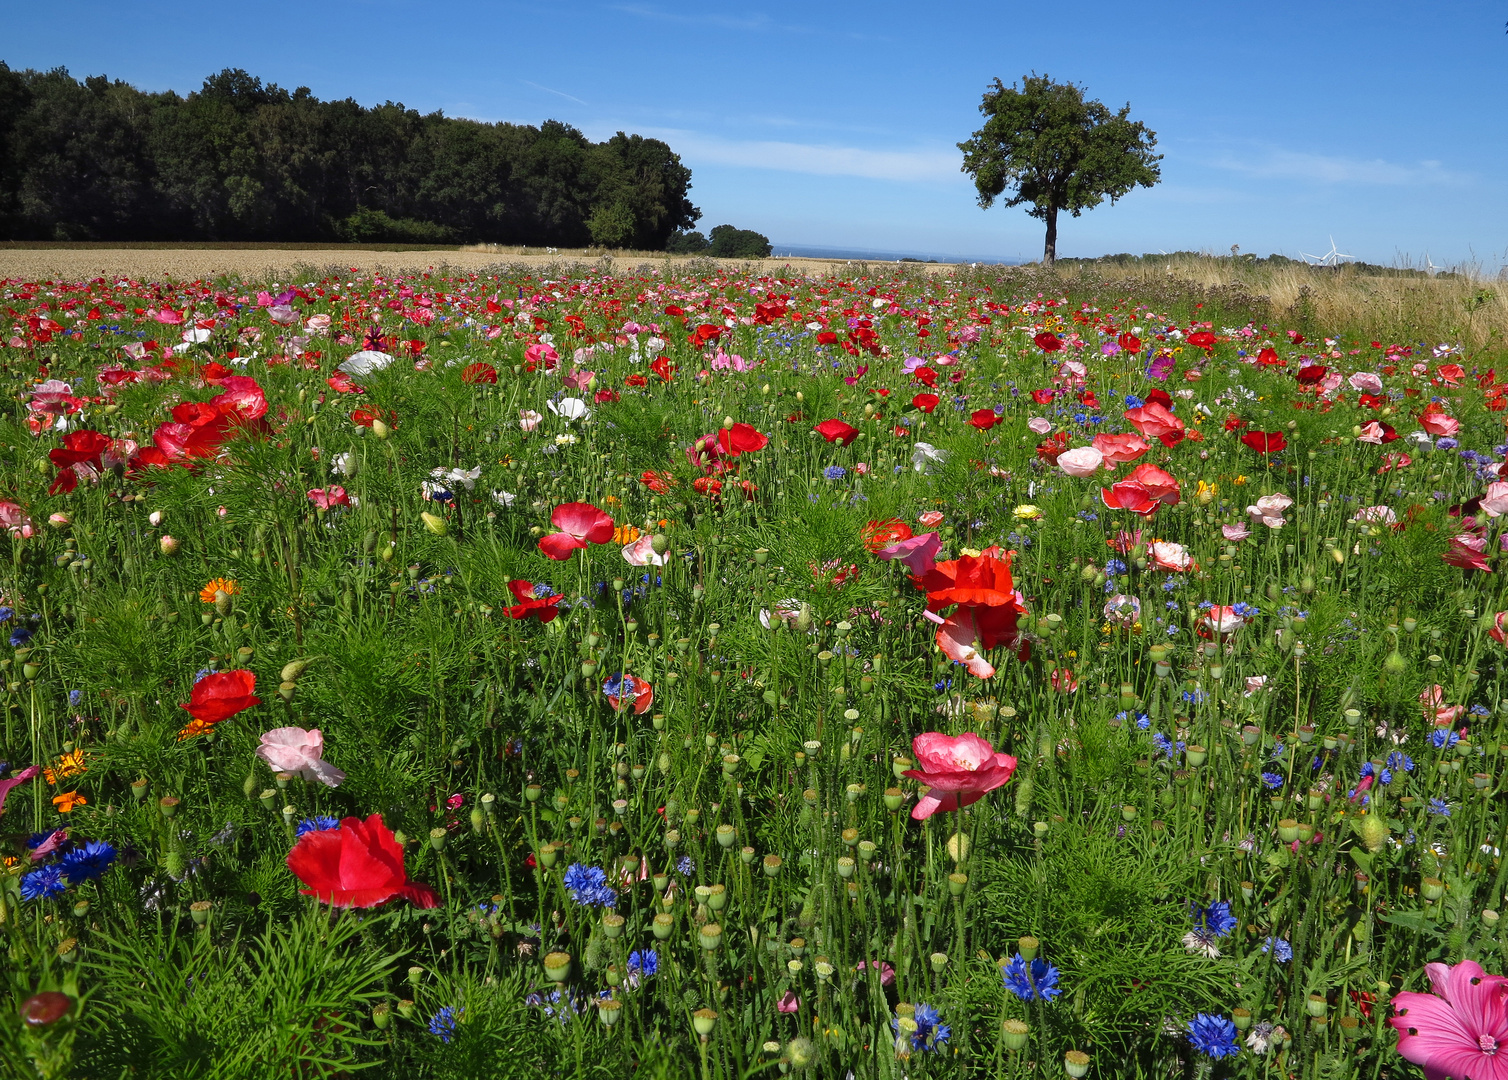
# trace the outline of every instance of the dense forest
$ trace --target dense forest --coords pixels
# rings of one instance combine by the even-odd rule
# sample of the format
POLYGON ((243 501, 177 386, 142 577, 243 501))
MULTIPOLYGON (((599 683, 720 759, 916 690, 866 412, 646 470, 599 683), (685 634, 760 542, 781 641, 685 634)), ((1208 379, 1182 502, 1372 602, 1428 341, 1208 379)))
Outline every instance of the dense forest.
POLYGON ((663 141, 620 133, 599 144, 557 120, 534 126, 473 121, 419 112, 391 102, 368 109, 353 100, 320 101, 304 86, 291 92, 233 68, 209 77, 195 94, 149 93, 99 75, 78 82, 65 70, 16 72, 0 61, 0 240, 123 240, 480 242, 663 249, 674 232, 690 228, 701 214, 687 198, 692 173, 663 141))

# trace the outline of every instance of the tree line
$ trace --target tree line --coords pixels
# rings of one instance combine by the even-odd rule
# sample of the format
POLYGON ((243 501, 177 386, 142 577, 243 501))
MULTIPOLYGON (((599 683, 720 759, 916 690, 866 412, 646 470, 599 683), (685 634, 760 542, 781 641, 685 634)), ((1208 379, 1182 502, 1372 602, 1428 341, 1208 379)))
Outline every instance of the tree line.
POLYGON ((551 119, 537 126, 480 122, 422 113, 392 102, 368 108, 353 100, 321 101, 303 86, 290 92, 235 68, 210 76, 194 94, 150 93, 100 75, 77 81, 64 69, 16 71, 0 61, 0 239, 35 240, 349 241, 439 243, 484 242, 571 247, 591 245, 659 251, 701 216, 688 198, 692 173, 664 141, 621 133, 596 143, 571 126, 551 119))

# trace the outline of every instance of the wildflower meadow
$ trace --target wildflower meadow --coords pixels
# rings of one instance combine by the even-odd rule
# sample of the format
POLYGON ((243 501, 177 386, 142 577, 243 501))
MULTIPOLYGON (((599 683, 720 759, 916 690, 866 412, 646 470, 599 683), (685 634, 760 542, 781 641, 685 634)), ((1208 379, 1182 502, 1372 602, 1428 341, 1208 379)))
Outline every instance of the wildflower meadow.
POLYGON ((997 1077, 1508 1078, 1504 810, 1508 377, 1499 346, 1423 324, 1396 341, 1198 287, 1068 286, 1049 274, 999 268, 860 266, 827 278, 702 262, 393 274, 305 269, 283 279, 0 281, 0 528, 0 935, 0 1075, 20 1077, 997 1077))

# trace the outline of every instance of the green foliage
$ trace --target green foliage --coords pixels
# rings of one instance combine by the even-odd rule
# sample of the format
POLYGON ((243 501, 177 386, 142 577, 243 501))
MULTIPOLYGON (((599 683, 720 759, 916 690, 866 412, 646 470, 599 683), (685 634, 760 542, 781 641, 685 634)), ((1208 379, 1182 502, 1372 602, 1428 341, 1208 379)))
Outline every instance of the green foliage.
POLYGON ((340 238, 349 242, 358 243, 388 242, 445 244, 455 242, 452 229, 431 222, 392 218, 382 211, 358 207, 357 211, 340 222, 336 229, 340 238))
POLYGON ((1157 137, 1142 123, 1129 120, 1129 104, 1113 114, 1101 101, 1085 100, 1083 88, 1071 83, 1056 83, 1048 75, 1030 75, 1008 88, 997 78, 979 106, 986 122, 968 141, 958 144, 964 155, 963 170, 973 178, 982 208, 989 208, 998 196, 1007 195, 1004 206, 1029 205, 1028 214, 1047 223, 1043 263, 1054 262, 1058 212, 1066 210, 1075 217, 1109 199, 1112 204, 1138 186, 1151 187, 1160 179, 1159 156, 1152 153, 1157 137))
POLYGON ((768 238, 752 230, 738 229, 730 225, 719 225, 711 229, 706 253, 710 256, 720 258, 764 258, 770 255, 772 247, 768 238))

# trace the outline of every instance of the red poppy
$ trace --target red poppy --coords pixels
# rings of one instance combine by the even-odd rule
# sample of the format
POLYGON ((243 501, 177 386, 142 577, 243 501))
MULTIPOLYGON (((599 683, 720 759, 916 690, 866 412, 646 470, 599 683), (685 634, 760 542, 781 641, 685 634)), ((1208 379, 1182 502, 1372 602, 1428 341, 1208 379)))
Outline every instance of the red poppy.
POLYGON ((214 361, 204 364, 200 371, 200 376, 207 385, 213 386, 218 385, 226 378, 234 374, 234 370, 214 361))
POLYGON ((642 473, 640 481, 652 491, 661 494, 667 493, 673 487, 678 484, 671 472, 647 470, 642 473))
POLYGON ((1183 421, 1171 413, 1167 407, 1159 402, 1150 400, 1139 408, 1128 410, 1125 414, 1126 419, 1146 438, 1157 438, 1170 448, 1183 439, 1185 428, 1183 421))
POLYGON ((469 365, 462 370, 461 377, 463 382, 471 384, 496 384, 498 380, 498 373, 492 365, 484 362, 477 362, 469 365))
POLYGON ((404 866, 402 849, 378 813, 363 820, 353 817, 343 819, 339 828, 306 832, 285 859, 290 870, 307 886, 299 891, 335 908, 372 908, 395 898, 403 898, 422 908, 436 908, 440 902, 432 888, 409 881, 404 866))
POLYGON ((538 543, 539 550, 549 558, 562 561, 569 558, 574 550, 587 547, 588 543, 602 544, 613 538, 614 520, 602 510, 589 503, 573 502, 558 506, 552 513, 551 522, 559 531, 542 537, 538 543))
POLYGON ((1061 350, 1064 342, 1055 334, 1047 331, 1043 331, 1036 334, 1033 339, 1034 343, 1046 353, 1050 353, 1061 350))
POLYGON ((863 543, 869 552, 874 553, 892 544, 912 538, 914 534, 909 525, 897 518, 892 518, 884 521, 871 520, 860 530, 863 543))
POLYGON ((545 595, 536 595, 537 585, 526 580, 510 580, 507 587, 520 602, 507 609, 508 616, 516 620, 533 615, 542 623, 549 623, 559 614, 558 606, 563 598, 562 594, 552 592, 545 595))
POLYGON ((1286 437, 1281 431, 1275 432, 1266 432, 1252 431, 1241 435, 1241 442, 1248 447, 1259 453, 1267 454, 1280 452, 1287 447, 1286 437))
POLYGON ((654 693, 651 683, 624 672, 617 680, 609 679, 604 685, 604 693, 610 706, 616 712, 630 705, 636 715, 641 715, 649 710, 653 702, 654 693), (609 688, 617 691, 611 693, 609 688))
POLYGON ((838 336, 835 332, 827 331, 820 331, 817 336, 817 344, 822 345, 831 345, 838 343, 838 336))
POLYGON ((328 385, 338 393, 347 394, 359 394, 364 392, 362 387, 357 384, 348 373, 338 370, 326 380, 328 385))
POLYGON ((1036 453, 1039 458, 1049 465, 1056 465, 1058 457, 1068 449, 1069 435, 1065 432, 1058 432, 1045 440, 1036 447, 1036 453))
POLYGON ((1106 434, 1096 435, 1092 441, 1092 446, 1101 453, 1106 463, 1113 466, 1132 462, 1144 455, 1150 448, 1146 440, 1134 433, 1106 434))
POLYGON ((673 373, 676 369, 667 356, 662 355, 656 358, 650 365, 652 371, 665 382, 670 382, 673 373))
POLYGON ((85 429, 71 432, 64 437, 64 446, 49 452, 49 458, 60 470, 49 489, 48 494, 74 491, 81 473, 86 476, 96 475, 102 470, 101 455, 110 445, 110 438, 99 432, 85 429))
POLYGON ((1269 346, 1259 350, 1256 359, 1259 366, 1286 366, 1286 361, 1282 359, 1274 349, 1269 346))
POLYGON ((1297 380, 1300 385, 1315 385, 1323 380, 1328 371, 1328 367, 1323 365, 1306 365, 1297 372, 1297 380))
POLYGON ((1362 407, 1379 410, 1389 403, 1387 398, 1367 393, 1362 393, 1358 399, 1358 404, 1362 407))
POLYGON ((768 444, 769 438, 747 423, 735 423, 729 428, 721 428, 717 434, 717 442, 723 452, 731 456, 743 453, 751 453, 764 449, 768 444))
POLYGON ((830 443, 835 442, 842 446, 846 446, 853 442, 859 433, 858 429, 838 419, 829 419, 818 424, 813 428, 830 443))
POLYGON ((192 687, 190 703, 179 706, 188 712, 199 725, 213 725, 261 702, 255 695, 255 674, 249 670, 237 669, 224 672, 213 672, 200 678, 192 687))
POLYGON ((639 373, 635 373, 628 376, 625 380, 625 385, 634 388, 642 388, 648 385, 647 377, 639 373))
POLYGON ((353 410, 351 417, 352 422, 358 426, 369 428, 373 426, 375 421, 380 420, 392 427, 396 427, 395 414, 386 411, 377 406, 363 406, 353 410))
POLYGON ((688 335, 688 341, 694 348, 698 348, 708 343, 715 341, 722 335, 724 328, 715 324, 705 323, 700 325, 688 335))
POLYGON ((925 366, 917 367, 911 374, 913 379, 929 387, 935 387, 938 373, 929 367, 925 366))
POLYGON ((1145 397, 1145 404, 1159 404, 1171 410, 1173 406, 1173 399, 1166 390, 1161 387, 1155 387, 1145 397))
POLYGON ((921 411, 926 413, 931 414, 940 401, 939 395, 927 393, 919 393, 912 398, 912 405, 921 411))
POLYGON ((968 423, 982 431, 987 431, 997 424, 1002 422, 1001 417, 997 415, 992 408, 983 408, 972 412, 968 423))
POLYGON ((1306 340, 1302 333, 1294 330, 1290 330, 1286 332, 1292 345, 1300 345, 1306 340))
POLYGON ((595 403, 600 404, 617 402, 621 399, 621 395, 617 390, 605 388, 595 392, 593 399, 595 403))
POLYGON ((1211 350, 1218 340, 1214 333, 1206 330, 1201 330, 1188 335, 1186 339, 1190 345, 1207 350, 1211 350))
POLYGON ((1140 351, 1142 344, 1141 340, 1136 336, 1128 332, 1122 332, 1117 339, 1117 343, 1121 349, 1134 355, 1140 351))

